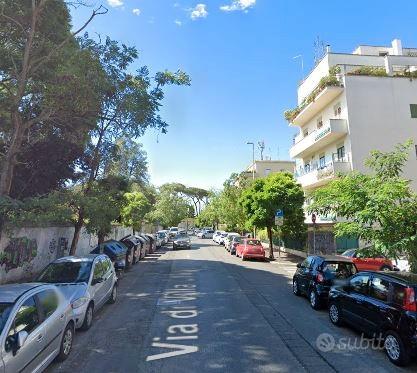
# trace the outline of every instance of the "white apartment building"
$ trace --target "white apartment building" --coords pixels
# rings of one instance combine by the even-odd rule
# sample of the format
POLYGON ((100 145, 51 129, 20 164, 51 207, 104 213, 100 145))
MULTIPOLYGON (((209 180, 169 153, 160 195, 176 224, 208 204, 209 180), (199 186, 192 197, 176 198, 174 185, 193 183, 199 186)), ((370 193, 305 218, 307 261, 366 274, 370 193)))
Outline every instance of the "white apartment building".
MULTIPOLYGON (((290 150, 290 157, 296 161, 296 178, 307 193, 327 183, 341 173, 355 170, 367 172, 364 162, 371 150, 391 151, 397 143, 402 143, 411 138, 417 144, 417 48, 403 48, 401 41, 396 39, 392 43, 391 47, 360 46, 350 54, 328 52, 298 88, 298 106, 289 120, 291 126, 299 127, 299 133, 294 139, 294 143, 290 150), (321 79, 331 75, 333 76, 328 84, 321 79)), ((410 158, 404 170, 404 176, 412 181, 413 186, 417 191, 417 146, 410 152, 410 158)), ((329 222, 329 218, 323 218, 322 222, 329 222)))
MULTIPOLYGON (((397 39, 389 46, 360 46, 350 54, 328 52, 298 87, 298 106, 285 114, 291 125, 300 129, 290 150, 290 157, 296 161, 295 177, 307 194, 311 191, 324 185, 335 178, 338 174, 352 171, 369 172, 364 163, 372 150, 391 151, 397 144, 412 139, 417 145, 417 48, 403 48, 401 41, 397 39)), ((332 227, 337 218, 332 216, 317 216, 317 229, 313 232, 311 216, 306 214, 306 221, 309 225, 307 245, 311 252, 314 246, 318 251, 333 253, 336 249, 341 250, 361 245, 355 238, 335 238, 332 227)), ((404 177, 410 179, 415 190, 417 190, 417 146, 414 147, 404 170, 404 177)))
POLYGON ((289 172, 292 174, 294 173, 295 163, 294 161, 276 160, 255 160, 255 162, 248 167, 245 171, 245 175, 248 177, 252 177, 253 172, 254 173, 255 179, 265 177, 272 173, 283 172, 289 172))

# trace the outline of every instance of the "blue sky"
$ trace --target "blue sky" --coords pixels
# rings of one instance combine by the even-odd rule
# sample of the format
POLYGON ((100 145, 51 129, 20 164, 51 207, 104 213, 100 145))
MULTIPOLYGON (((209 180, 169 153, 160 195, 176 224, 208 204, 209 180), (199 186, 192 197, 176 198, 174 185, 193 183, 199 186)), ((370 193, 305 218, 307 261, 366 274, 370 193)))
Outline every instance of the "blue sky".
MULTIPOLYGON (((88 28, 89 33, 98 33, 137 47, 140 52, 140 58, 135 66, 148 65, 152 71, 182 69, 192 77, 192 87, 170 88, 167 92, 162 115, 170 125, 168 134, 159 136, 151 130, 141 140, 148 154, 151 181, 158 186, 166 182, 180 182, 187 185, 218 189, 231 173, 241 171, 251 163, 251 148, 245 142, 265 140, 265 154, 275 159, 289 159, 288 152, 295 130, 288 127, 283 117, 283 111, 296 105, 296 86, 302 76, 300 60, 294 60, 294 56, 303 55, 306 73, 312 68, 314 60, 314 41, 318 36, 336 52, 351 52, 358 44, 389 45, 392 39, 401 38, 405 47, 417 47, 417 16, 409 1, 397 0, 393 11, 391 0, 367 1, 352 0, 348 2, 297 0, 177 0, 101 0, 109 9, 108 14, 96 18, 88 28)), ((87 10, 76 10, 74 14, 74 24, 78 24, 89 15, 87 10)))

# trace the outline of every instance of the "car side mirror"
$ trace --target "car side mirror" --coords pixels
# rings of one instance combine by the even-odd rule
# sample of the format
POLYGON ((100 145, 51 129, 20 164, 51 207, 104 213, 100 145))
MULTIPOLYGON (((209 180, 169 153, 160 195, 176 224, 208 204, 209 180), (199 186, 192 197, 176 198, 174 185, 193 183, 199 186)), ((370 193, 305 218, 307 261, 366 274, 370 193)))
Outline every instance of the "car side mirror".
POLYGON ((302 268, 302 264, 301 263, 297 263, 296 267, 298 268, 302 268))
POLYGON ((19 350, 24 345, 28 337, 28 333, 26 331, 22 330, 17 335, 16 344, 16 346, 19 350))

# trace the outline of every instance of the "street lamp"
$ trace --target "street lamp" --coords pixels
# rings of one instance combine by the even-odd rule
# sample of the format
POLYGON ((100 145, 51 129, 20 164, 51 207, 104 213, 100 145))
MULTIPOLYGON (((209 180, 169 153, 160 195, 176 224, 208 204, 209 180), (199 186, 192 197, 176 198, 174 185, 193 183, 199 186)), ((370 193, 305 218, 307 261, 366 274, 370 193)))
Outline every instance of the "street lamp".
POLYGON ((252 145, 252 158, 253 162, 252 167, 252 177, 254 181, 255 177, 255 146, 254 142, 247 142, 247 145, 252 145))

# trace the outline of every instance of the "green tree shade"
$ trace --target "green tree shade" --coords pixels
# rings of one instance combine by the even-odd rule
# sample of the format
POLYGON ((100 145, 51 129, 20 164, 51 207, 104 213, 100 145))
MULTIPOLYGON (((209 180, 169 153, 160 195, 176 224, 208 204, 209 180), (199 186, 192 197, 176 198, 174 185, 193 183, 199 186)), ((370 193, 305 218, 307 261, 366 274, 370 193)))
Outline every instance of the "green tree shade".
POLYGON ((269 252, 270 260, 274 257, 273 253, 272 232, 275 226, 275 214, 278 209, 284 210, 284 224, 281 229, 281 234, 284 232, 294 235, 302 235, 305 231, 303 207, 304 199, 304 194, 300 185, 298 185, 290 173, 282 172, 272 174, 265 178, 255 180, 250 187, 243 191, 240 202, 245 212, 249 224, 254 227, 267 229, 270 247, 269 252))
POLYGON ((126 226, 131 227, 136 231, 140 231, 144 220, 146 215, 151 211, 152 206, 149 201, 143 193, 139 192, 129 192, 124 195, 125 200, 124 205, 121 211, 121 216, 122 224, 126 226))
POLYGON ((309 211, 325 215, 331 213, 347 220, 335 224, 335 236, 345 236, 357 237, 365 241, 370 247, 370 255, 380 254, 395 258, 405 253, 410 259, 413 272, 417 272, 417 197, 410 187, 409 181, 401 178, 402 169, 408 157, 411 144, 407 143, 396 147, 394 151, 385 153, 377 151, 372 152, 366 164, 371 167, 371 174, 354 173, 343 175, 326 186, 315 191, 311 196, 312 203, 309 207, 309 211))
POLYGON ((157 200, 153 210, 146 216, 147 220, 161 225, 165 227, 177 226, 180 222, 186 218, 193 217, 194 210, 187 200, 175 193, 172 193, 166 189, 162 188, 162 192, 157 196, 157 200))

